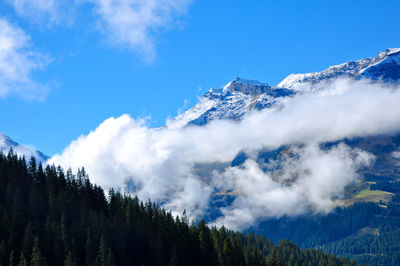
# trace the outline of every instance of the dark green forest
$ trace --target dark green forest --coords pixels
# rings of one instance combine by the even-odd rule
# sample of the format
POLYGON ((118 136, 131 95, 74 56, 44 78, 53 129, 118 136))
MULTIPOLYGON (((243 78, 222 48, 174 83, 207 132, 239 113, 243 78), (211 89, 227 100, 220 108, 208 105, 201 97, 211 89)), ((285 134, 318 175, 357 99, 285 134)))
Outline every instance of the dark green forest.
POLYGON ((173 217, 171 213, 150 202, 142 202, 137 198, 111 190, 106 197, 102 188, 92 184, 83 167, 76 175, 69 170, 65 172, 59 167, 37 165, 33 158, 27 163, 24 158, 19 158, 11 152, 7 155, 0 154, 0 265, 29 265, 33 266, 40 265, 155 265, 356 265, 356 263, 327 254, 315 249, 300 249, 294 243, 284 240, 275 245, 264 236, 234 232, 223 228, 210 227, 202 220, 197 225, 190 223, 184 214, 180 217, 173 217))
POLYGON ((284 217, 277 219, 271 219, 261 222, 256 228, 252 228, 251 230, 268 235, 271 240, 276 242, 283 238, 293 241, 303 248, 317 248, 329 253, 354 259, 359 263, 364 263, 370 265, 400 265, 400 194, 398 193, 385 205, 373 203, 356 203, 348 207, 338 207, 328 215, 309 215, 302 217, 284 217))

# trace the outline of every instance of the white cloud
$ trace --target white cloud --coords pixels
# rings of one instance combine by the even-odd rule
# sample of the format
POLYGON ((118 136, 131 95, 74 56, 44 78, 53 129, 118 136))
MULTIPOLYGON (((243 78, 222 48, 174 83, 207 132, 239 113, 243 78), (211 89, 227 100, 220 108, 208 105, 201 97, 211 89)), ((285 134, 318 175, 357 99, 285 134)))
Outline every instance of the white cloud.
POLYGON ((327 151, 321 151, 317 145, 312 145, 292 150, 292 156, 287 156, 280 163, 283 170, 276 173, 264 173, 256 162, 252 160, 247 160, 243 167, 234 167, 227 169, 217 180, 221 181, 223 189, 237 190, 240 196, 236 198, 231 206, 222 209, 223 216, 215 222, 219 225, 223 225, 233 228, 241 228, 256 224, 258 217, 278 217, 284 215, 294 215, 301 214, 308 210, 316 212, 326 212, 334 208, 333 199, 342 196, 343 188, 357 177, 356 170, 361 166, 370 165, 373 160, 373 156, 360 150, 352 150, 343 143, 327 151))
POLYGON ((50 162, 75 169, 84 165, 94 182, 106 188, 115 187, 123 189, 127 182, 134 185, 140 198, 145 200, 149 198, 176 212, 182 212, 184 208, 192 218, 204 214, 213 191, 218 190, 234 190, 240 194, 230 208, 221 209, 224 215, 219 221, 236 228, 244 227, 260 217, 298 214, 311 210, 317 212, 329 211, 335 197, 340 197, 345 185, 357 178, 356 171, 358 167, 371 161, 369 154, 340 145, 324 152, 317 147, 319 143, 339 140, 346 137, 376 135, 400 131, 400 90, 362 81, 345 81, 336 81, 323 93, 298 95, 283 102, 280 106, 248 114, 241 122, 223 121, 215 121, 203 127, 178 127, 148 128, 143 121, 133 119, 127 115, 108 119, 86 136, 82 136, 70 144, 62 153, 53 157, 50 162), (296 147, 300 144, 305 144, 304 148, 293 148, 295 158, 288 158, 283 162, 284 170, 278 177, 263 173, 250 158, 243 167, 228 168, 207 178, 197 175, 195 165, 213 162, 230 162, 240 150, 246 150, 250 155, 261 148, 274 149, 282 145, 296 147))
POLYGON ((399 160, 396 164, 396 165, 400 166, 400 155, 400 151, 394 151, 392 152, 392 156, 395 160, 399 160))
POLYGON ((97 18, 97 29, 103 33, 110 44, 117 47, 122 47, 135 52, 147 62, 152 62, 155 57, 155 41, 158 34, 174 25, 179 17, 187 12, 188 8, 193 0, 72 0, 6 0, 15 10, 19 15, 27 18, 33 22, 48 26, 69 24, 72 25, 79 12, 87 17, 91 17, 91 10, 96 15, 92 17, 97 18))
POLYGON ((87 0, 95 5, 95 11, 101 18, 101 28, 107 35, 110 43, 125 46, 139 53, 145 60, 150 61, 154 60, 155 53, 154 48, 155 44, 154 37, 160 30, 167 27, 180 15, 185 13, 192 0, 87 0))
POLYGON ((33 72, 44 67, 47 64, 48 60, 45 56, 32 50, 30 42, 30 38, 26 33, 16 26, 13 25, 3 18, 0 18, 0 97, 4 98, 10 94, 15 93, 20 95, 28 99, 43 99, 47 92, 47 88, 46 86, 36 82, 32 77, 33 72))
POLYGON ((70 23, 73 19, 73 14, 74 1, 68 0, 6 0, 6 2, 13 6, 16 12, 21 16, 27 17, 32 21, 38 23, 43 23, 49 26, 54 25, 59 25, 62 23, 70 23))

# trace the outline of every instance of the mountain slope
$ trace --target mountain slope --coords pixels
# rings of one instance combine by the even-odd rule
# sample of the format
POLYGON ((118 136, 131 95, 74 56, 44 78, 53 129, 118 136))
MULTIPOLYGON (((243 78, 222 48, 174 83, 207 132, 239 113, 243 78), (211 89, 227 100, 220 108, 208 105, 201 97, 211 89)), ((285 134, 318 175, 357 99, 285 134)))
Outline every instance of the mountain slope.
POLYGON ((271 86, 267 84, 252 80, 236 78, 223 87, 216 89, 210 89, 200 100, 194 107, 184 113, 169 121, 168 126, 172 127, 188 125, 203 125, 208 123, 209 121, 221 119, 238 120, 246 113, 252 110, 259 110, 270 107, 280 102, 283 98, 295 95, 293 90, 271 86))
POLYGON ((279 83, 277 86, 292 89, 296 91, 312 91, 321 90, 325 86, 324 81, 331 81, 337 78, 357 78, 355 79, 367 78, 373 80, 381 80, 385 82, 397 82, 400 78, 400 48, 387 49, 385 52, 380 52, 375 58, 367 58, 332 66, 323 71, 303 74, 291 74, 279 83))
POLYGON ((236 78, 221 88, 216 89, 212 88, 200 98, 199 102, 194 107, 172 119, 167 123, 168 127, 181 127, 187 125, 202 125, 206 124, 210 121, 220 119, 239 120, 246 113, 252 110, 259 110, 270 107, 277 104, 287 97, 293 97, 296 93, 311 92, 321 90, 327 85, 326 82, 331 82, 339 78, 350 78, 361 79, 366 78, 375 81, 380 80, 387 83, 393 83, 400 80, 400 48, 392 48, 380 53, 375 57, 367 58, 332 66, 323 71, 303 74, 292 74, 288 76, 276 86, 271 86, 267 84, 252 80, 236 78))
MULTIPOLYGON (((400 132, 391 132, 393 134, 341 139, 332 143, 321 143, 321 148, 325 150, 342 142, 353 149, 365 151, 374 156, 374 163, 369 167, 358 169, 358 179, 345 187, 344 197, 337 200, 339 206, 329 214, 316 215, 310 212, 301 216, 259 219, 247 232, 255 231, 268 236, 276 242, 283 238, 292 240, 304 248, 321 248, 327 252, 356 259, 360 263, 367 263, 371 265, 398 265, 400 251, 398 246, 400 231, 399 225, 400 179, 400 132)), ((338 78, 363 79, 390 84, 397 83, 400 79, 400 48, 380 52, 377 57, 362 59, 330 67, 323 71, 304 74, 291 74, 275 87, 255 81, 236 78, 220 89, 212 89, 201 98, 198 104, 171 122, 182 125, 203 125, 218 119, 240 120, 247 112, 270 107, 280 103, 287 97, 295 97, 300 94, 318 92, 338 78)), ((259 166, 266 172, 279 172, 279 166, 295 146, 282 146, 275 150, 259 150, 256 155, 241 151, 232 161, 231 166, 242 168, 247 158, 255 157, 259 166), (273 169, 264 166, 273 165, 273 169)), ((206 218, 212 221, 222 215, 219 209, 230 205, 240 194, 229 191, 221 191, 212 196, 206 218)), ((207 164, 201 166, 201 176, 212 176, 212 172, 230 165, 207 164)))
POLYGON ((28 160, 32 157, 33 157, 38 161, 44 162, 48 160, 50 158, 38 150, 34 150, 25 146, 21 145, 14 141, 9 137, 1 133, 0 134, 0 151, 1 151, 5 154, 7 154, 10 150, 11 149, 19 156, 25 156, 25 159, 28 160))

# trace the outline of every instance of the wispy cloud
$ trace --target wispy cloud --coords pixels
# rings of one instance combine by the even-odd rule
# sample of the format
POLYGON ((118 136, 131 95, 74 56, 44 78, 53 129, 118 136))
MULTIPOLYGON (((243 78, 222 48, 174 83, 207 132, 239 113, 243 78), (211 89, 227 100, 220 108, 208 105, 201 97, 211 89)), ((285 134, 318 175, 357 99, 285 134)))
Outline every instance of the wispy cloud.
POLYGON ((11 24, 5 18, 0 18, 0 97, 3 98, 11 94, 17 94, 27 99, 43 99, 46 95, 48 91, 46 85, 37 82, 31 77, 36 70, 42 69, 50 60, 44 55, 33 50, 30 41, 30 36, 16 26, 11 24))
POLYGON ((243 228, 260 217, 298 214, 310 211, 319 212, 329 211, 334 205, 334 198, 340 197, 345 186, 356 179, 358 167, 371 163, 373 157, 364 151, 352 149, 344 145, 335 146, 329 150, 321 150, 318 144, 354 136, 364 136, 397 132, 400 128, 400 90, 386 87, 381 84, 371 84, 367 82, 342 80, 332 84, 326 93, 298 95, 285 101, 278 107, 251 113, 244 117, 241 122, 223 121, 215 121, 203 127, 186 127, 178 126, 158 128, 148 128, 143 121, 133 119, 127 115, 108 119, 86 136, 82 136, 70 144, 63 153, 53 157, 50 162, 73 168, 85 166, 94 182, 107 188, 114 187, 126 190, 128 184, 135 189, 140 198, 158 201, 167 208, 180 213, 185 209, 192 218, 204 214, 207 208, 212 194, 216 191, 235 191, 238 195, 230 207, 220 209, 223 215, 216 223, 223 223, 234 228, 243 228), (218 172, 210 173, 205 177, 200 175, 196 166, 214 162, 223 162, 228 166, 237 153, 244 150, 250 155, 255 154, 261 149, 274 149, 282 145, 290 146, 294 155, 279 162, 284 169, 278 174, 262 172, 252 155, 242 167, 227 167, 218 172))
POLYGON ((186 13, 193 0, 76 0, 72 1, 66 0, 5 0, 12 6, 19 15, 29 19, 31 21, 48 26, 57 26, 67 24, 72 24, 75 19, 75 14, 79 8, 85 16, 97 18, 97 22, 88 27, 93 27, 97 23, 97 29, 103 34, 110 45, 130 50, 149 63, 155 59, 155 49, 157 36, 162 32, 174 25, 179 17, 186 13), (89 13, 93 12, 94 16, 89 13))
POLYGON ((4 0, 8 3, 13 6, 18 15, 28 18, 33 22, 48 26, 59 25, 67 23, 68 24, 73 21, 73 9, 75 5, 75 0, 66 0, 4 0))
POLYGON ((147 61, 151 62, 155 56, 155 37, 159 31, 170 26, 175 19, 186 12, 192 0, 87 0, 95 5, 95 11, 100 18, 100 28, 107 36, 107 38, 111 44, 124 46, 136 52, 140 55, 147 61))

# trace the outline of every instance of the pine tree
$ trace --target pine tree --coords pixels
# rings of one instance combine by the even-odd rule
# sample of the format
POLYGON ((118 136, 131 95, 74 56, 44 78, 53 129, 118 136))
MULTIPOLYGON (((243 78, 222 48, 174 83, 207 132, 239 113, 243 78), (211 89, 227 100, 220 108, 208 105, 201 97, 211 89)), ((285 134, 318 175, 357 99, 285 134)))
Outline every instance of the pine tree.
POLYGON ((114 266, 115 264, 114 257, 111 251, 111 249, 108 249, 106 259, 105 261, 105 265, 110 266, 114 266))
POLYGON ((28 263, 25 257, 23 252, 22 251, 19 259, 19 261, 18 266, 28 266, 28 263))
POLYGON ((215 251, 214 244, 211 235, 210 230, 207 226, 204 220, 203 219, 199 222, 198 226, 199 232, 199 238, 201 253, 204 265, 216 265, 218 260, 218 257, 215 251))
POLYGON ((85 261, 85 265, 89 265, 93 264, 96 254, 95 247, 92 239, 90 227, 87 232, 86 242, 85 247, 85 252, 86 256, 85 261))
POLYGON ((173 266, 179 266, 179 262, 177 256, 176 247, 174 246, 173 245, 172 252, 170 259, 170 264, 168 265, 173 266))
POLYGON ((6 245, 4 240, 1 240, 0 243, 0 265, 6 265, 7 259, 7 250, 6 245))
POLYGON ((34 157, 32 156, 29 161, 28 166, 28 172, 34 179, 35 181, 36 177, 36 170, 37 166, 36 165, 36 161, 34 157))
POLYGON ((223 250, 222 261, 222 265, 231 266, 229 265, 234 265, 234 261, 233 260, 234 256, 233 249, 231 242, 228 238, 225 238, 223 244, 223 250))
POLYGON ((10 266, 14 266, 15 265, 14 260, 15 259, 14 256, 14 251, 11 251, 9 256, 8 265, 10 266))
POLYGON ((42 266, 46 265, 44 258, 42 257, 39 245, 39 240, 36 236, 34 240, 34 245, 32 249, 32 254, 31 259, 30 266, 42 266))
MULTIPOLYGON (((77 266, 77 263, 75 257, 71 254, 73 253, 69 251, 64 261, 64 266, 77 266)), ((88 265, 87 263, 86 265, 88 265)))
POLYGON ((22 244, 22 252, 25 258, 29 261, 30 257, 32 253, 32 249, 34 244, 34 238, 33 233, 32 226, 29 222, 25 229, 24 238, 22 244))
POLYGON ((274 249, 274 250, 270 251, 272 252, 268 255, 267 262, 268 260, 268 265, 275 266, 283 266, 285 265, 284 260, 282 256, 279 252, 274 249))
POLYGON ((104 234, 102 234, 96 258, 95 265, 98 266, 111 266, 115 265, 113 255, 111 251, 108 247, 105 239, 104 234))

